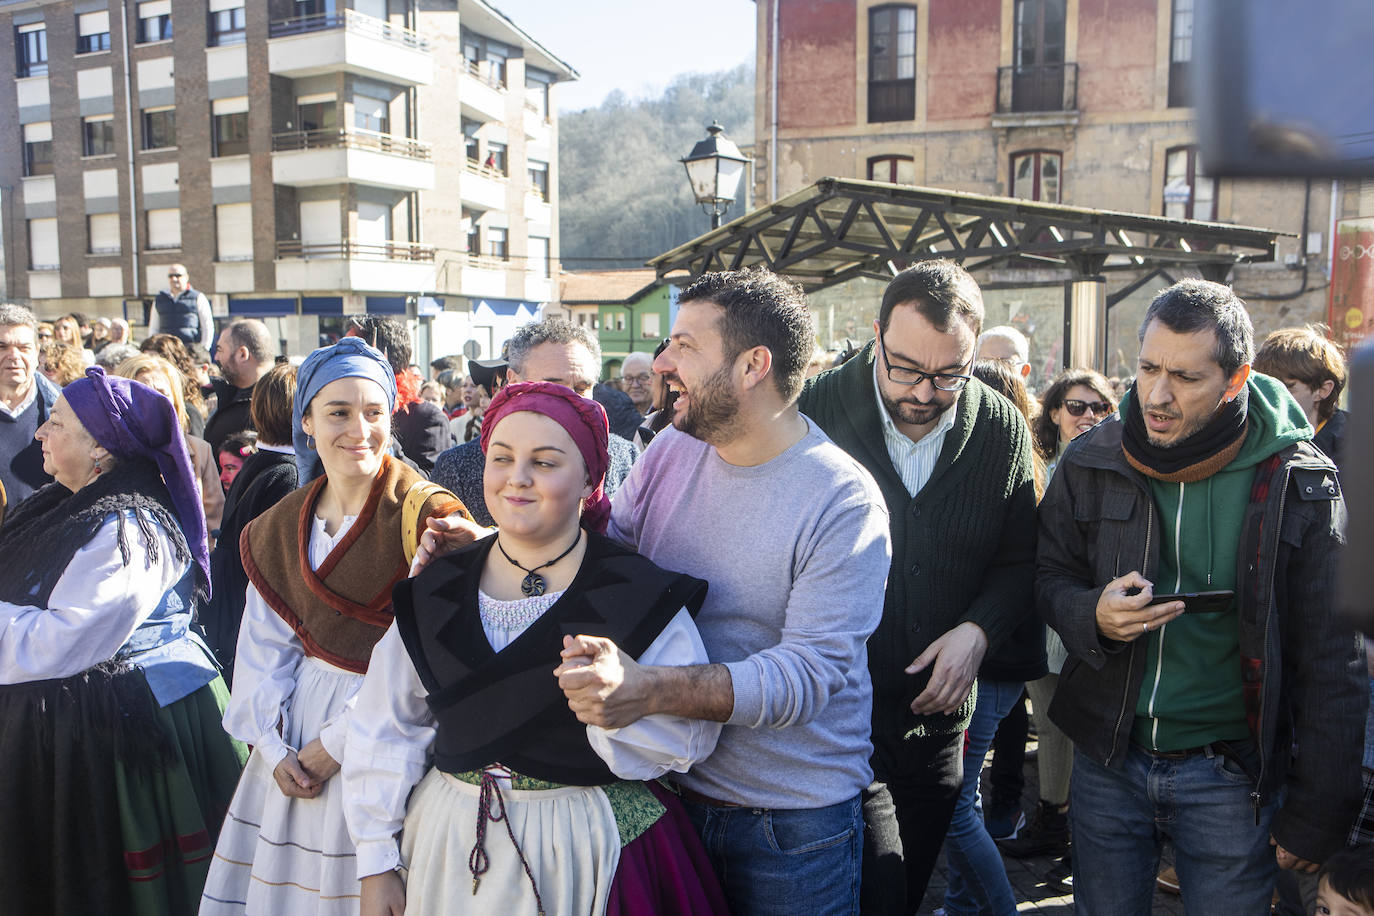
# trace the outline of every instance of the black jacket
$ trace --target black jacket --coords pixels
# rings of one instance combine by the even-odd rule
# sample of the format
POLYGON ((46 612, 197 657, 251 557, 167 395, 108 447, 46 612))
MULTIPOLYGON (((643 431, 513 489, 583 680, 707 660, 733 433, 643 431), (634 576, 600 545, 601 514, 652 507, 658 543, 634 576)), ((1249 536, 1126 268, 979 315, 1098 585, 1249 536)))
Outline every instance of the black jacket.
POLYGON ((1035 678, 1045 673, 1044 629, 1035 621, 1031 592, 1035 552, 1035 502, 1029 428, 1011 403, 976 380, 964 387, 954 408, 957 412, 929 481, 914 498, 908 493, 887 452, 874 387, 874 343, 843 365, 809 380, 799 400, 801 411, 872 474, 885 498, 891 521, 892 557, 882 620, 867 646, 874 691, 873 732, 876 766, 908 736, 951 735, 966 728, 973 706, 972 697, 955 716, 915 716, 909 705, 928 683, 929 670, 912 678, 903 670, 938 637, 966 620, 978 624, 989 638, 988 658, 1007 649, 1024 663, 1024 678, 1035 678))
MULTIPOLYGON (((1287 797, 1270 830, 1285 850, 1318 863, 1343 846, 1358 801, 1367 693, 1359 639, 1332 611, 1338 550, 1344 539, 1344 507, 1335 466, 1307 442, 1299 442, 1259 466, 1254 494, 1245 511, 1236 577, 1240 648, 1249 722, 1261 760, 1252 801, 1260 806, 1286 785, 1287 797)), ((1146 651, 1139 639, 1125 644, 1102 638, 1096 628, 1096 604, 1106 583, 1135 569, 1150 580, 1159 568, 1159 524, 1147 478, 1126 463, 1121 447, 1122 422, 1113 417, 1073 441, 1061 459, 1041 504, 1036 589, 1038 610, 1062 638, 1069 654, 1049 713, 1081 752, 1108 767, 1121 762, 1129 746, 1133 714, 1144 677, 1146 651)))
POLYGON ((405 454, 423 474, 429 475, 439 455, 454 444, 448 418, 441 408, 428 401, 420 401, 397 411, 392 418, 393 433, 400 442, 405 454))
POLYGON ((232 672, 239 627, 244 609, 248 582, 240 555, 240 535, 248 524, 297 487, 297 472, 294 455, 258 450, 246 459, 226 498, 217 545, 210 555, 212 586, 211 599, 200 616, 207 643, 225 671, 226 683, 232 683, 232 672))
POLYGON ((224 439, 236 432, 255 429, 251 416, 251 399, 254 387, 237 388, 222 379, 212 379, 212 386, 217 399, 217 407, 213 415, 209 417, 205 424, 203 437, 210 445, 213 453, 217 457, 224 439))

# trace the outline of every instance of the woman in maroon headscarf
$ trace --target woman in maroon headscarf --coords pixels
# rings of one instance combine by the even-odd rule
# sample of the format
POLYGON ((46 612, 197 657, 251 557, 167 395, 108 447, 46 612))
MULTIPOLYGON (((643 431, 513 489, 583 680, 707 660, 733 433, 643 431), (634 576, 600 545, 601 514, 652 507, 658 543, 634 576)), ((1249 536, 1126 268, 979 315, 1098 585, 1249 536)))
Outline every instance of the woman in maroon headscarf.
POLYGON ((723 897, 697 837, 675 797, 648 780, 687 768, 713 751, 720 724, 655 715, 613 732, 581 725, 571 711, 554 675, 566 634, 610 636, 629 654, 648 664, 696 664, 708 660, 690 615, 699 609, 707 583, 661 569, 602 536, 610 506, 601 487, 607 464, 607 420, 600 405, 560 385, 529 381, 498 392, 485 414, 480 442, 486 455, 483 491, 499 532, 435 561, 393 592, 396 623, 377 646, 349 726, 343 773, 348 824, 357 847, 363 914, 440 913, 455 899, 469 899, 480 912, 603 913, 722 913, 723 897))

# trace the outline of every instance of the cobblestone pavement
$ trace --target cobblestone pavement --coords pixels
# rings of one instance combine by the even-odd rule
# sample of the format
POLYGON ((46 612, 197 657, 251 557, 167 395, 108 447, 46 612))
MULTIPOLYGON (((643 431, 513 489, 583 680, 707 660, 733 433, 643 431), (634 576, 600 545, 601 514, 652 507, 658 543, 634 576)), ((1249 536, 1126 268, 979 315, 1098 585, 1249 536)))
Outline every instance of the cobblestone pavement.
MULTIPOLYGON (((1003 855, 1003 860, 1011 884, 1017 898, 1019 912, 1069 916, 1075 912, 1071 888, 1054 881, 1047 881, 1046 876, 1057 863, 1053 857, 1018 859, 1003 855)), ((947 866, 942 852, 919 912, 927 915, 943 905, 947 876, 947 866)), ((1028 745, 1024 789, 1022 801, 1028 815, 1038 797, 1036 764, 1033 758, 1035 743, 1033 739, 1028 745)), ((1158 916, 1184 916, 1185 911, 1179 897, 1156 890, 1152 912, 1158 916)), ((1166 846, 1164 860, 1166 864, 1172 864, 1172 850, 1166 846)), ((988 772, 985 767, 983 778, 986 798, 988 772)))

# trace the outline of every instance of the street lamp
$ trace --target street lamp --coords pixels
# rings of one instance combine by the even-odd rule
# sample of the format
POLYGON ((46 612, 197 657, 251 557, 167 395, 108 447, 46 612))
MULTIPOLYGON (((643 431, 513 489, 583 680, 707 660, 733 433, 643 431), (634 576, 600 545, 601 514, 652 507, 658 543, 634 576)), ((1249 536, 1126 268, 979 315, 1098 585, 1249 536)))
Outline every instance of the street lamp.
POLYGON ((734 142, 723 136, 723 127, 714 121, 708 128, 708 137, 696 143, 689 155, 680 160, 685 166, 695 199, 710 216, 712 229, 719 228, 723 215, 734 200, 748 158, 742 155, 734 142))

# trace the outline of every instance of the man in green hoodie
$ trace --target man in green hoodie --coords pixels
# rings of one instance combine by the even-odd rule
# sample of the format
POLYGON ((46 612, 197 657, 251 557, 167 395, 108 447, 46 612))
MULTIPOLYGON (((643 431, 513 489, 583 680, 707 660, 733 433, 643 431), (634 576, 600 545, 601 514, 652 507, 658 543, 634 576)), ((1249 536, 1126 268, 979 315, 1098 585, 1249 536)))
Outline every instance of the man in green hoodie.
POLYGON ((1336 552, 1343 539, 1344 510, 1336 467, 1311 444, 1313 430, 1297 404, 1278 381, 1250 372, 1254 333, 1243 303, 1225 285, 1189 280, 1164 290, 1152 303, 1141 326, 1137 382, 1122 400, 1119 414, 1071 443, 1041 504, 1036 589, 1038 607, 1070 651, 1050 714, 1076 744, 1071 814, 1075 845, 1075 900, 1081 914, 1148 914, 1163 837, 1173 842, 1185 908, 1190 912, 1267 913, 1277 866, 1307 870, 1342 846, 1358 794, 1365 696, 1354 631, 1331 612, 1336 552), (1219 611, 1178 600, 1156 601, 1159 595, 1231 592, 1219 611))

